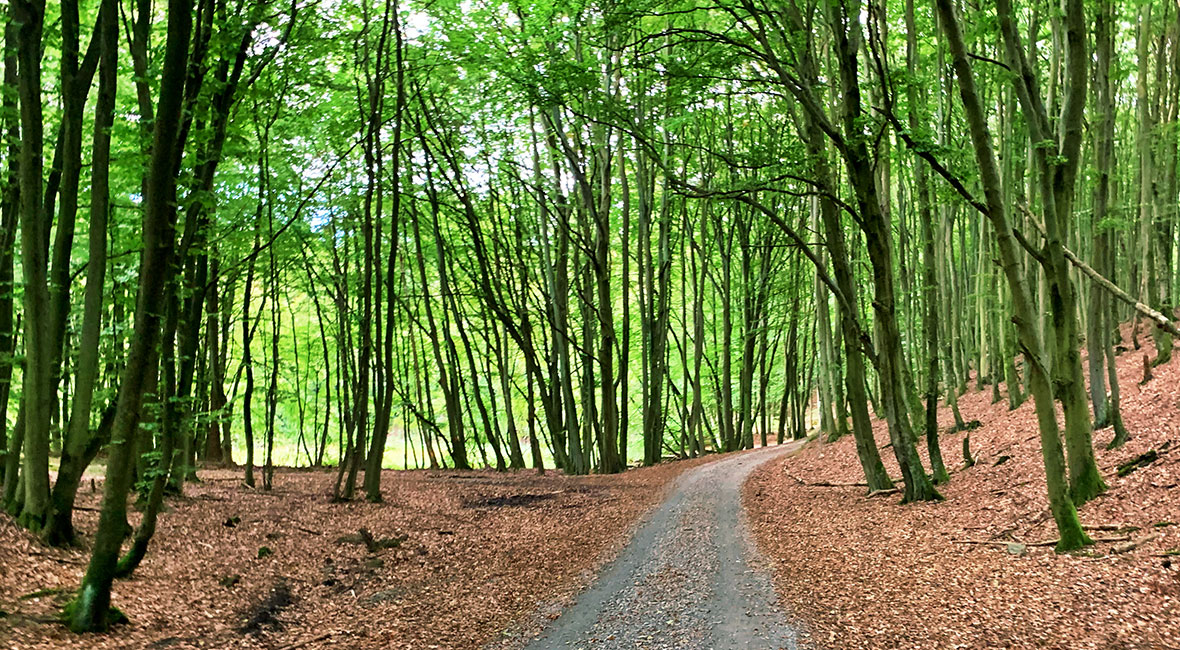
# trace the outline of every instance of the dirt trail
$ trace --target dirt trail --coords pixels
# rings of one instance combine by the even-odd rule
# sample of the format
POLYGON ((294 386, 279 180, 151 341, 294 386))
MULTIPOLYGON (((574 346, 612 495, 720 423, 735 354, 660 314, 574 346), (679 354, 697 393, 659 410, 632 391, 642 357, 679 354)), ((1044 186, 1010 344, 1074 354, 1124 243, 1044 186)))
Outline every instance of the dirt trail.
POLYGON ((666 500, 651 514, 616 560, 607 565, 595 583, 525 650, 569 648, 622 649, 796 650, 797 633, 779 608, 769 575, 759 567, 741 507, 741 485, 755 467, 798 448, 796 443, 737 454, 688 471, 678 479, 666 500))

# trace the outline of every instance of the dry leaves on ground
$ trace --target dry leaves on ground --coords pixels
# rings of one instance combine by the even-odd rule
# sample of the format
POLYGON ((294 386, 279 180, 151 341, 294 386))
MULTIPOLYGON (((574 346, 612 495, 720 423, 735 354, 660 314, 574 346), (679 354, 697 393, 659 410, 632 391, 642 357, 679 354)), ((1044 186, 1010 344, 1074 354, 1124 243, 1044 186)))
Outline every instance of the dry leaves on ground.
MULTIPOLYGON (((387 472, 383 480, 385 503, 330 503, 332 472, 280 471, 273 492, 245 489, 236 470, 201 471, 202 483, 187 486, 185 496, 171 501, 145 562, 132 579, 115 584, 114 601, 133 621, 108 635, 75 636, 50 621, 85 569, 86 551, 48 549, 0 515, 0 612, 0 647, 9 648, 443 648, 477 648, 509 629, 528 634, 539 606, 571 594, 624 538, 645 511, 658 502, 672 479, 694 460, 627 472, 618 476, 569 477, 557 474, 433 471, 387 472)), ((78 517, 81 529, 91 534, 97 514, 83 510, 78 517)), ((86 488, 80 506, 96 509, 100 494, 86 488)))
MULTIPOLYGON (((1058 555, 1049 547, 1032 545, 1057 537, 1048 511, 1041 454, 1031 402, 1009 413, 1006 400, 991 405, 991 390, 972 391, 959 401, 963 418, 984 423, 970 434, 977 465, 962 470, 962 432, 943 436, 940 445, 949 469, 954 467, 950 483, 940 488, 946 502, 900 505, 896 495, 868 497, 858 487, 817 487, 815 483, 841 484, 863 481, 851 436, 828 445, 812 444, 797 455, 760 468, 746 485, 744 499, 757 540, 772 566, 783 605, 806 622, 813 645, 823 648, 1180 648, 1180 557, 1169 556, 1180 544, 1180 358, 1155 369, 1153 381, 1141 387, 1142 352, 1123 354, 1119 363, 1125 421, 1132 440, 1116 451, 1104 450, 1113 435, 1110 428, 1094 432, 1098 461, 1110 490, 1079 510, 1083 523, 1094 527, 1092 535, 1121 541, 1101 542, 1081 553, 1058 555), (1116 476, 1116 467, 1154 448, 1159 459, 1123 477, 1116 476), (1123 546, 1145 542, 1129 552, 1123 546)), ((881 454, 892 476, 900 476, 888 447, 881 454)), ((880 447, 889 439, 881 422, 875 432, 880 447)), ((953 420, 945 407, 938 416, 944 427, 953 420)))

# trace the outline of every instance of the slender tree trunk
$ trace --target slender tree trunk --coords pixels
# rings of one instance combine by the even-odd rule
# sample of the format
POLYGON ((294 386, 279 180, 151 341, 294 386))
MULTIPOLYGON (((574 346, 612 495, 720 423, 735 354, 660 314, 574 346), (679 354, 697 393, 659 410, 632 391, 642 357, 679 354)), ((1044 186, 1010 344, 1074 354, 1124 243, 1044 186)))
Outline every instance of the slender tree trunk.
MULTIPOLYGON (((830 298, 829 291, 820 278, 818 268, 814 279, 816 299, 816 322, 819 372, 818 377, 818 401, 821 433, 830 443, 838 439, 839 433, 835 424, 831 367, 834 354, 832 342, 830 318, 830 298)), ((819 230, 819 197, 813 197, 811 204, 813 228, 819 230)))
POLYGON ((144 251, 141 260, 134 333, 121 379, 112 434, 113 445, 108 461, 102 508, 89 564, 76 600, 67 607, 66 615, 70 628, 77 632, 106 629, 110 623, 110 590, 126 523, 126 495, 130 486, 133 455, 132 437, 139 423, 143 394, 150 389, 154 351, 160 336, 160 317, 157 307, 168 282, 169 260, 175 241, 175 212, 168 207, 176 198, 175 162, 180 156, 178 137, 186 58, 192 25, 191 0, 169 0, 168 35, 163 61, 159 103, 144 203, 143 231, 144 251))
POLYGON ((1097 466, 1092 443, 1092 431, 1078 346, 1077 290, 1070 278, 1064 248, 1073 218, 1072 211, 1073 194, 1079 163, 1088 63, 1084 9, 1081 0, 1066 0, 1065 7, 1067 93, 1057 125, 1059 135, 1055 138, 1049 130, 1050 122, 1041 101, 1036 79, 1031 71, 1015 28, 1010 0, 998 0, 997 9, 1008 59, 1013 69, 1018 71, 1017 94, 1026 115, 1033 142, 1061 141, 1051 152, 1042 146, 1035 149, 1042 206, 1045 216, 1046 246, 1042 264, 1048 277, 1054 344, 1052 371, 1055 395, 1061 402, 1065 418, 1065 437, 1071 496, 1075 503, 1083 503, 1102 493, 1106 487, 1097 466), (1050 154, 1065 158, 1061 164, 1049 158, 1050 154))
MULTIPOLYGON (((832 200, 820 197, 819 211, 836 285, 847 302, 840 312, 840 325, 845 351, 846 366, 845 381, 858 457, 870 491, 890 489, 893 485, 882 462, 873 436, 866 379, 866 370, 861 346, 862 336, 856 308, 858 300, 857 282, 852 266, 852 259, 842 225, 838 206, 832 200)), ((806 145, 813 164, 813 175, 824 187, 835 188, 836 178, 829 166, 824 137, 819 128, 818 116, 804 110, 798 130, 806 145)), ((799 67, 802 80, 809 88, 815 88, 818 81, 818 69, 814 57, 814 46, 809 46, 799 67)), ((803 18, 794 13, 791 19, 795 30, 802 30, 803 18)), ((794 369, 799 365, 793 362, 794 369)))
MULTIPOLYGON (((254 387, 254 372, 251 346, 253 331, 250 324, 250 310, 253 287, 256 254, 251 254, 249 259, 242 299, 242 336, 242 363, 244 367, 245 379, 242 407, 246 457, 244 471, 244 483, 250 487, 255 487, 254 468, 254 443, 252 409, 252 403, 254 387)), ((255 215, 254 236, 254 252, 260 251, 260 223, 262 207, 260 203, 255 215)))
MULTIPOLYGON (((20 206, 20 180, 19 168, 20 146, 20 119, 16 94, 4 93, 0 101, 3 111, 1 143, 5 153, 5 180, 0 198, 0 482, 5 488, 0 495, 0 508, 6 508, 11 498, 8 487, 15 491, 19 474, 20 448, 23 441, 23 428, 14 428, 9 436, 7 415, 11 389, 17 328, 14 319, 14 250, 20 206)), ((4 27, 3 88, 17 88, 17 26, 9 20, 4 27)))
POLYGON ((206 298, 205 348, 207 373, 209 388, 209 421, 205 449, 205 461, 209 463, 226 463, 226 458, 222 444, 222 424, 227 401, 224 389, 225 374, 222 362, 220 329, 219 322, 222 307, 220 303, 219 286, 221 280, 219 258, 214 250, 210 263, 209 288, 206 298))
POLYGON ((268 491, 272 489, 274 474, 273 448, 276 435, 276 419, 278 407, 278 388, 280 368, 279 342, 281 334, 281 319, 278 300, 279 290, 279 280, 275 257, 273 214, 272 210, 268 209, 268 220, 269 238, 272 243, 268 248, 269 272, 269 289, 271 312, 270 344, 271 349, 269 375, 266 398, 266 444, 263 475, 263 490, 268 491))
POLYGON ((1050 506, 1060 536, 1057 546, 1058 551, 1073 550, 1091 542, 1081 525, 1074 503, 1069 493, 1064 455, 1059 435, 1055 405, 1036 315, 1017 251, 1015 240, 1002 197, 1000 178, 988 130, 963 41, 958 19, 950 0, 936 0, 936 11, 948 44, 985 192, 987 215, 993 226, 1001 256, 1001 264, 1012 292, 1014 316, 1028 368, 1029 380, 1035 403, 1050 506))
MULTIPOLYGON (((1097 181, 1094 188, 1091 221, 1093 257, 1100 266, 1105 260, 1109 234, 1103 221, 1106 217, 1111 171, 1111 159, 1113 148, 1114 107, 1111 92, 1110 76, 1113 45, 1111 41, 1112 3, 1106 0, 1100 2, 1095 22, 1097 63, 1094 76, 1097 131, 1095 139, 1097 181)), ((1090 383, 1089 387, 1095 429, 1101 429, 1109 424, 1105 366, 1105 346, 1109 329, 1105 310, 1101 309, 1104 293, 1098 283, 1090 283, 1090 305, 1086 340, 1090 383)))
POLYGON ((838 7, 834 5, 830 8, 844 100, 843 128, 847 147, 845 153, 847 172, 856 197, 873 272, 875 326, 879 335, 877 348, 878 368, 882 381, 882 397, 894 450, 905 481, 904 502, 942 499, 921 464, 909 419, 907 384, 904 380, 905 361, 896 313, 891 225, 882 211, 870 160, 859 122, 862 112, 859 89, 856 40, 860 38, 859 7, 838 7))
POLYGON ((115 1, 105 0, 100 10, 99 36, 101 56, 92 152, 91 195, 86 287, 73 399, 58 475, 52 494, 52 513, 45 535, 50 544, 61 545, 70 543, 74 537, 72 517, 75 496, 85 468, 105 442, 100 436, 91 434, 90 425, 92 399, 98 374, 100 341, 105 283, 107 232, 109 205, 109 165, 117 79, 117 62, 118 32, 115 1))
MULTIPOLYGON (((403 38, 400 22, 399 3, 395 0, 388 4, 385 18, 387 34, 391 30, 394 37, 394 47, 395 101, 390 170, 390 197, 391 205, 390 246, 386 266, 385 290, 387 294, 385 337, 383 348, 385 373, 393 373, 393 330, 395 326, 396 301, 395 272, 401 236, 400 230, 401 204, 401 140, 403 129, 403 114, 406 103, 403 51, 403 38)), ((365 472, 364 485, 367 501, 379 503, 382 499, 380 486, 382 463, 390 426, 393 390, 389 385, 377 387, 380 398, 375 419, 375 424, 365 472)), ((381 54, 385 57, 383 37, 381 54)), ((392 378, 386 375, 385 382, 391 382, 392 378)))
POLYGON ((23 502, 19 520, 22 525, 37 533, 44 526, 50 514, 48 464, 51 418, 56 402, 51 385, 53 374, 46 245, 50 227, 41 201, 43 164, 43 109, 40 67, 45 0, 16 0, 13 4, 13 19, 17 26, 18 90, 21 122, 21 148, 19 162, 21 251, 24 291, 23 299, 25 364, 23 376, 24 430, 24 452, 22 468, 23 502))
MULTIPOLYGON (((927 361, 925 395, 925 434, 934 484, 949 482, 949 475, 943 461, 939 442, 937 417, 940 361, 938 336, 940 307, 938 303, 939 287, 935 246, 933 216, 930 206, 926 167, 915 159, 914 174, 916 200, 918 207, 918 219, 921 223, 923 267, 922 271, 924 312, 922 322, 923 336, 927 361)), ((916 75, 918 67, 917 34, 914 15, 914 0, 906 0, 907 70, 912 75, 916 75)), ((911 84, 908 90, 908 100, 910 104, 910 127, 915 130, 918 126, 919 99, 916 86, 911 84)))
MULTIPOLYGON (((150 541, 154 535, 159 513, 162 507, 171 468, 178 459, 178 455, 174 453, 176 436, 175 409, 169 409, 165 403, 160 410, 164 412, 158 444, 155 450, 159 454, 155 465, 150 473, 151 478, 145 499, 140 500, 143 506, 143 514, 140 524, 135 530, 131 544, 116 564, 114 571, 114 578, 125 578, 131 575, 146 555, 150 541)), ((159 358, 151 360, 152 372, 156 373, 160 364, 159 358)), ((158 376, 152 374, 150 385, 159 386, 158 376)), ((157 395, 151 393, 146 398, 162 402, 157 395)), ((145 430, 144 435, 149 438, 152 434, 151 430, 145 430)))

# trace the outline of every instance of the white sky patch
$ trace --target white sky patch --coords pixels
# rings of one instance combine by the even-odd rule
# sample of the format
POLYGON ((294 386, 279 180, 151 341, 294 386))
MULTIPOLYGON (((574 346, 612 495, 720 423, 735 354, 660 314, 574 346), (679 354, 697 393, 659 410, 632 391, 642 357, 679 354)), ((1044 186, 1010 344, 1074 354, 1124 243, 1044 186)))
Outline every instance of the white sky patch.
POLYGON ((313 208, 308 216, 308 226, 314 231, 318 231, 329 224, 334 215, 332 210, 328 208, 313 208))
POLYGON ((403 27, 405 36, 408 41, 416 44, 420 43, 421 38, 433 32, 433 26, 431 17, 427 13, 414 10, 410 10, 403 20, 403 27))
POLYGON ((250 55, 255 57, 260 56, 268 50, 281 44, 282 33, 267 23, 260 23, 256 28, 254 32, 254 36, 250 51, 250 55))

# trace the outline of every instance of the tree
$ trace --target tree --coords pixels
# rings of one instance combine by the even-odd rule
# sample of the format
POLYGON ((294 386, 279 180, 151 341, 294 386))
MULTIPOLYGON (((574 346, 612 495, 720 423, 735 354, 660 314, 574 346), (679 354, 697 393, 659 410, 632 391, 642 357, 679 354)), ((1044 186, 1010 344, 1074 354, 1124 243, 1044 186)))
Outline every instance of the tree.
POLYGON ((1012 294, 1014 315, 1026 361, 1035 402, 1051 510, 1060 536, 1057 545, 1059 551, 1076 549, 1091 542, 1078 520, 1075 504, 1068 489, 1065 461, 1060 439, 1047 358, 1044 352, 1036 319, 1017 253, 1016 236, 1009 221, 1002 195, 1000 179, 990 135, 975 86, 974 75, 967 57, 957 16, 949 0, 938 0, 936 6, 940 22, 950 53, 980 172, 986 203, 983 209, 992 224, 1001 256, 1001 263, 1012 294))
POLYGON ((169 0, 167 43, 161 74, 160 97, 155 114, 153 144, 144 200, 143 232, 144 252, 141 259, 135 315, 135 335, 127 352, 126 364, 121 377, 112 433, 112 440, 99 523, 86 573, 76 599, 67 607, 66 615, 70 628, 76 632, 103 630, 119 618, 111 615, 110 592, 124 532, 127 490, 130 486, 133 457, 133 435, 138 425, 147 378, 154 376, 155 348, 161 333, 161 317, 158 306, 168 281, 169 258, 175 245, 175 211, 169 208, 176 198, 175 164, 182 145, 178 140, 186 65, 186 55, 192 31, 191 0, 169 0))

